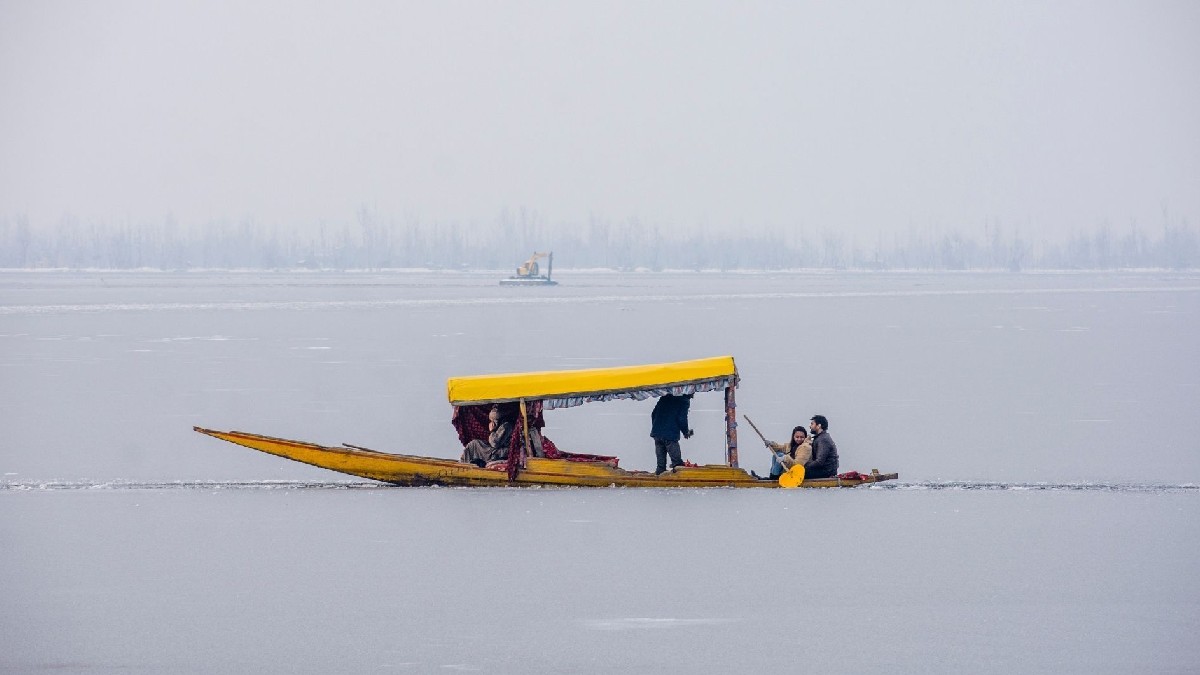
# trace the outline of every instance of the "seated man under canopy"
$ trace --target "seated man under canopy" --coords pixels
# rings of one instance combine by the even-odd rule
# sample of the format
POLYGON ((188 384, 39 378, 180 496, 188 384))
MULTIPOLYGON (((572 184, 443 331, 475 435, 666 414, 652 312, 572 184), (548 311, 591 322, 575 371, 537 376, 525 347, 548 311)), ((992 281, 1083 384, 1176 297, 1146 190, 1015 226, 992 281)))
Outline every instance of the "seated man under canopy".
POLYGON ((498 404, 492 405, 488 413, 487 438, 471 440, 465 446, 459 461, 475 464, 480 467, 486 466, 489 462, 507 459, 514 430, 514 417, 511 410, 502 415, 498 404))
MULTIPOLYGON (((526 431, 520 413, 520 404, 516 402, 454 406, 452 422, 464 447, 460 461, 485 467, 490 463, 507 460, 506 467, 511 477, 521 464, 521 459, 526 453, 526 431)), ((545 425, 542 400, 527 401, 528 439, 528 456, 577 461, 595 461, 607 463, 616 468, 619 461, 617 457, 560 451, 552 441, 540 434, 545 425)))

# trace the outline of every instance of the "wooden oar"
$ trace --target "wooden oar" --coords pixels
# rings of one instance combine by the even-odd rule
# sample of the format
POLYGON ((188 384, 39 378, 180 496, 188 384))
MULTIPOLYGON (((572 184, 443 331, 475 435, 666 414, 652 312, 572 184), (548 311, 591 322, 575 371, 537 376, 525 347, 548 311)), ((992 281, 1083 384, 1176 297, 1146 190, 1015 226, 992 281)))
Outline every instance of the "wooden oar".
MULTIPOLYGON (((799 486, 804 480, 805 470, 803 464, 796 464, 781 475, 778 480, 781 487, 788 488, 794 488, 799 486)), ((746 420, 767 446, 774 456, 774 451, 770 446, 769 442, 749 417, 743 414, 743 418, 746 420)))
POLYGON ((743 414, 743 418, 748 422, 753 429, 759 436, 765 444, 769 443, 765 437, 749 417, 743 414))

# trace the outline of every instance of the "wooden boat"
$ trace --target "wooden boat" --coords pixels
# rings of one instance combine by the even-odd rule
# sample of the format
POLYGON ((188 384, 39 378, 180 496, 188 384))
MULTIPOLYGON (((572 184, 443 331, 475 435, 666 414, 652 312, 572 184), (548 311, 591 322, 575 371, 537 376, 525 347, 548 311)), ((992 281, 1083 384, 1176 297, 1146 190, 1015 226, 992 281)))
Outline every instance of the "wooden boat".
MULTIPOLYGON (((454 420, 463 444, 480 437, 479 422, 493 405, 511 405, 519 414, 508 459, 482 467, 449 459, 387 453, 351 445, 329 446, 235 431, 218 431, 194 426, 197 432, 274 455, 347 474, 403 486, 558 486, 591 487, 780 487, 778 482, 758 479, 737 466, 737 428, 734 392, 739 380, 732 356, 671 363, 625 367, 452 378, 448 381, 448 398, 455 409, 454 420), (620 469, 617 458, 562 452, 537 432, 544 424, 542 411, 594 402, 626 398, 640 400, 656 396, 692 394, 724 390, 726 406, 726 465, 681 466, 661 474, 620 469), (543 445, 539 450, 534 444, 539 438, 543 445)), ((846 473, 838 477, 804 480, 800 487, 848 487, 897 479, 898 474, 881 474, 875 469, 870 474, 846 473)))

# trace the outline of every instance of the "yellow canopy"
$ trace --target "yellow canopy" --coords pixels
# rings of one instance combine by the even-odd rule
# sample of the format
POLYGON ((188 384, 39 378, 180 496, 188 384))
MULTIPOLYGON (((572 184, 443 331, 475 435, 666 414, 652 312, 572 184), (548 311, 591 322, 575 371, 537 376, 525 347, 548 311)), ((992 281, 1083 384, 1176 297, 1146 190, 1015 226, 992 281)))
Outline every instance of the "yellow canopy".
POLYGON ((520 400, 544 400, 547 408, 557 408, 578 405, 588 401, 621 398, 641 399, 671 393, 680 394, 714 390, 738 383, 736 367, 732 355, 679 362, 608 368, 487 375, 449 378, 447 385, 449 402, 454 405, 464 405, 505 402, 520 400))

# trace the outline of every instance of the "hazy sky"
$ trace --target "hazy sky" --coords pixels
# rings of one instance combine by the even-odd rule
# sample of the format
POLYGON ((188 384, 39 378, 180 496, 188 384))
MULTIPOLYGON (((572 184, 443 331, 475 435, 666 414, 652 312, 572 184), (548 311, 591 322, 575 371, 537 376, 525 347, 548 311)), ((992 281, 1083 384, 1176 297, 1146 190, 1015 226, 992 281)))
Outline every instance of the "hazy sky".
POLYGON ((593 215, 621 221, 632 216, 668 230, 770 228, 866 232, 981 226, 986 221, 1048 235, 1109 224, 1161 227, 1163 210, 1200 225, 1200 3, 1196 2, 624 2, 74 2, 0 0, 0 216, 27 213, 34 222, 51 223, 67 212, 88 220, 154 220, 170 212, 185 224, 223 217, 293 225, 352 220, 361 204, 390 215, 490 224, 502 208, 531 207, 552 223, 581 224, 593 215))

